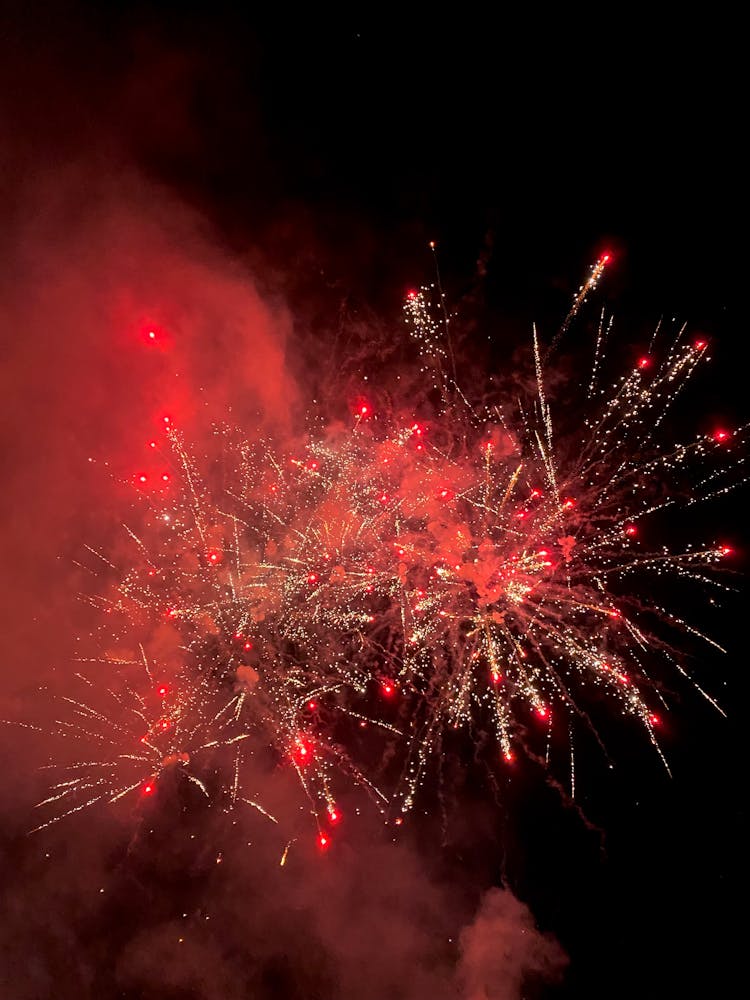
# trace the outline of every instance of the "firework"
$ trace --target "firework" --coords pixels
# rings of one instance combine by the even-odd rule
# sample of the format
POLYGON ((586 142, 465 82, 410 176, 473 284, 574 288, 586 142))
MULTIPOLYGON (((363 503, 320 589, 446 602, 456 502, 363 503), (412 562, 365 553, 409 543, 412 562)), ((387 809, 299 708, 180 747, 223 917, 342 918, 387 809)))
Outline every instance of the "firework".
MULTIPOLYGON (((648 675, 657 662, 686 673, 662 626, 711 639, 670 609, 650 606, 639 597, 650 574, 721 586, 712 571, 731 551, 721 540, 673 551, 648 548, 649 525, 664 508, 706 500, 737 485, 744 428, 701 435, 684 444, 661 440, 660 429, 672 404, 707 356, 708 344, 680 334, 660 355, 656 344, 609 389, 600 389, 607 330, 602 325, 576 431, 557 440, 540 347, 533 336, 534 390, 527 398, 473 402, 455 379, 443 294, 439 285, 408 294, 404 316, 423 371, 440 380, 440 397, 429 412, 359 398, 347 429, 337 424, 308 437, 293 454, 229 428, 215 428, 215 453, 196 456, 168 420, 165 430, 174 467, 162 492, 149 493, 144 476, 135 478, 149 509, 142 528, 129 533, 134 562, 115 578, 105 605, 118 622, 121 642, 143 635, 143 643, 123 661, 142 676, 110 694, 117 726, 109 727, 110 714, 76 701, 77 720, 63 724, 89 742, 103 734, 116 753, 76 765, 75 775, 56 785, 43 805, 66 806, 55 818, 100 800, 154 792, 166 770, 184 775, 204 796, 220 795, 228 806, 247 803, 275 823, 277 817, 244 786, 248 755, 271 754, 275 767, 293 772, 317 822, 320 847, 329 845, 328 826, 341 818, 336 795, 345 778, 367 791, 381 811, 401 822, 451 731, 492 734, 498 767, 511 763, 520 750, 533 753, 534 727, 549 735, 554 718, 563 727, 594 698, 639 723, 654 747, 664 702, 648 675), (378 734, 379 760, 362 740, 374 730, 378 734), (205 775, 209 758, 220 776, 218 792, 205 775)), ((602 256, 581 288, 562 327, 563 333, 596 285, 609 258, 602 256)))

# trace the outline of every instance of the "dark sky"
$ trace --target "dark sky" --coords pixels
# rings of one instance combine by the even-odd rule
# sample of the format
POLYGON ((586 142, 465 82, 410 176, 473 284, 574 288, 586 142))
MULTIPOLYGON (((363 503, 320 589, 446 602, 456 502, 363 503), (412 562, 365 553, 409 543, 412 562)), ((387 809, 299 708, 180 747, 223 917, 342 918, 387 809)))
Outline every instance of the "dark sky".
MULTIPOLYGON (((738 419, 743 412, 747 203, 740 27, 715 10, 663 16, 622 6, 559 11, 469 7, 424 16, 374 7, 336 17, 318 10, 259 15, 251 6, 216 3, 3 4, 0 25, 0 341, 2 345, 2 427, 3 715, 29 718, 40 683, 65 688, 75 629, 85 627, 68 587, 80 540, 102 531, 120 499, 85 462, 92 454, 120 464, 166 397, 197 424, 229 408, 247 418, 292 427, 306 404, 305 363, 325 350, 337 316, 398 318, 403 291, 433 277, 427 241, 437 240, 446 291, 498 332, 497 362, 539 322, 543 336, 553 334, 588 266, 605 247, 616 255, 604 296, 630 339, 643 340, 661 316, 679 316, 714 341, 715 370, 702 384, 696 420, 738 419), (127 347, 128 329, 156 313, 181 329, 187 390, 172 388, 127 347)), ((263 848, 248 862, 234 833, 214 817, 194 820, 206 849, 200 856, 170 829, 167 808, 157 848, 129 842, 125 824, 104 815, 33 841, 23 835, 41 781, 33 768, 41 751, 5 730, 0 852, 8 900, 1 916, 0 982, 6 997, 217 997, 440 996, 457 958, 434 945, 468 926, 461 968, 466 995, 480 1000, 471 980, 494 933, 504 942, 512 969, 491 996, 518 997, 516 968, 543 970, 558 961, 528 921, 555 936, 571 959, 565 981, 548 995, 567 998, 723 994, 739 973, 745 866, 742 788, 742 645, 738 598, 719 621, 731 655, 701 662, 730 715, 723 721, 686 693, 683 717, 667 736, 673 781, 645 751, 628 749, 614 779, 593 765, 580 804, 601 833, 590 830, 530 771, 508 787, 498 808, 473 788, 448 846, 431 816, 398 849, 374 836, 353 837, 337 873, 300 861, 293 891, 271 874, 263 848), (184 912, 191 913, 189 959, 171 947, 184 912), (401 995, 377 963, 414 975, 401 995), (222 877, 213 868, 217 838, 228 850, 222 877), (512 894, 481 896, 504 877, 512 894)), ((741 547, 741 501, 722 514, 730 538, 741 547)))

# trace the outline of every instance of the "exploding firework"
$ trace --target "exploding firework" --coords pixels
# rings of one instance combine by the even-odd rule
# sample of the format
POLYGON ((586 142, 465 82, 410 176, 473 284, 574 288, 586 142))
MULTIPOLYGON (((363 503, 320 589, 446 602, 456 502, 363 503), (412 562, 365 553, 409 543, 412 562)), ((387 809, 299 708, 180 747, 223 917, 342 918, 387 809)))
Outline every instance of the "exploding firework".
MULTIPOLYGON (((135 649, 115 664, 126 676, 118 690, 109 689, 109 711, 77 700, 65 730, 108 749, 102 760, 80 762, 44 801, 62 815, 139 790, 151 795, 167 771, 180 773, 207 797, 218 795, 229 806, 247 803, 275 822, 275 815, 245 787, 248 758, 266 755, 275 768, 293 772, 318 825, 319 845, 329 845, 328 826, 341 818, 336 794, 345 777, 367 791, 382 812, 396 820, 411 809, 432 762, 443 754, 447 735, 457 730, 495 739, 497 767, 507 766, 520 751, 535 755, 535 728, 543 743, 558 720, 563 730, 593 699, 638 722, 656 749, 660 714, 668 707, 649 674, 660 665, 687 674, 666 628, 712 640, 674 611, 642 598, 653 575, 721 586, 714 571, 731 550, 720 540, 672 551, 647 545, 660 511, 713 498, 737 485, 744 429, 716 431, 680 445, 661 433, 670 407, 708 354, 706 340, 689 341, 683 328, 662 352, 657 343, 608 389, 602 388, 608 327, 600 324, 590 376, 581 388, 576 428, 557 440, 540 346, 533 340, 533 391, 520 398, 476 401, 455 378, 447 315, 439 286, 409 293, 405 306, 406 328, 437 396, 408 407, 386 403, 387 393, 356 401, 349 424, 323 427, 290 452, 231 428, 215 428, 213 453, 197 456, 171 424, 165 429, 172 466, 167 490, 142 493, 149 510, 142 527, 129 533, 134 560, 115 580, 105 607, 118 623, 117 640, 135 649), (372 732, 378 733, 379 759, 372 760, 372 732)), ((561 328, 563 334, 599 280, 610 257, 596 262, 561 328)))

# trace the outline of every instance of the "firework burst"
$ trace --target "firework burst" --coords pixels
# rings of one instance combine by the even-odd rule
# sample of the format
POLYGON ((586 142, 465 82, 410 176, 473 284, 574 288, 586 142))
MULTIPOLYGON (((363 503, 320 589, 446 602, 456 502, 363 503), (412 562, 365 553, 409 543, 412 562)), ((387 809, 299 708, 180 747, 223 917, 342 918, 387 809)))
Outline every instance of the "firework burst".
MULTIPOLYGON (((78 764, 74 776, 56 785, 43 805, 58 808, 53 820, 105 798, 112 802, 133 791, 151 795, 166 770, 179 772, 206 796, 219 794, 227 805, 250 804, 275 823, 276 817, 243 786, 248 755, 271 754, 275 767, 292 770, 317 822, 321 847, 328 845, 328 824, 338 822, 337 791, 346 777, 365 790, 383 813, 397 817, 411 809, 432 760, 443 753, 446 734, 460 729, 494 735, 497 766, 507 766, 521 750, 533 753, 535 727, 543 742, 558 719, 563 729, 595 699, 639 723, 658 752, 657 729, 666 704, 649 675, 659 664, 686 673, 663 625, 713 641, 674 612, 642 598, 654 574, 721 586, 713 571, 731 551, 720 539, 674 551, 648 547, 649 525, 663 509, 710 499, 741 482, 743 428, 701 435, 686 444, 664 441, 660 431, 670 407, 708 354, 705 340, 688 341, 684 329, 661 354, 655 345, 607 391, 601 388, 607 329, 601 325, 575 433, 556 439, 541 350, 533 335, 534 391, 525 398, 475 403, 453 377, 447 313, 441 288, 409 293, 404 309, 408 332, 441 391, 430 412, 359 398, 348 425, 324 428, 290 453, 226 427, 214 430, 215 452, 197 457, 176 430, 166 427, 173 463, 168 490, 143 494, 149 509, 142 530, 129 532, 134 560, 114 581, 106 609, 120 622, 119 637, 145 636, 143 647, 123 659, 141 672, 139 684, 111 694, 112 715, 75 702, 76 719, 61 725, 118 752, 78 764), (398 762, 398 776, 384 783, 388 769, 369 760, 361 731, 380 733, 381 759, 398 762), (206 759, 221 776, 218 794, 207 777, 206 759)), ((607 254, 595 263, 561 328, 563 334, 601 277, 607 254)))

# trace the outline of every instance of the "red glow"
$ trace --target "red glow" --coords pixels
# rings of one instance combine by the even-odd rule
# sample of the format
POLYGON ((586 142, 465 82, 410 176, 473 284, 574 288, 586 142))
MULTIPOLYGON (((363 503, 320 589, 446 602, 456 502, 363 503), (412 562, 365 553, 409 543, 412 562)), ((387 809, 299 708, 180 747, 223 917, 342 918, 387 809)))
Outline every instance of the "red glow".
POLYGON ((341 814, 338 812, 334 806, 329 806, 328 811, 329 819, 332 824, 335 824, 339 822, 341 818, 341 814))
POLYGON ((171 421, 171 417, 165 414, 162 418, 163 422, 168 425, 171 421))
POLYGON ((715 441, 720 442, 727 440, 730 436, 729 432, 723 429, 718 429, 713 433, 713 437, 715 441))
POLYGON ((164 718, 159 721, 159 727, 163 732, 169 729, 171 725, 171 720, 164 718))
POLYGON ((208 554, 208 559, 213 565, 219 562, 221 558, 221 554, 215 550, 211 550, 208 554))
POLYGON ((252 643, 248 641, 248 642, 245 643, 243 648, 247 651, 251 650, 253 647, 252 643))
POLYGON ((154 793, 155 787, 152 782, 148 782, 142 786, 142 793, 145 795, 150 795, 154 793))
POLYGON ((169 475, 165 473, 165 474, 162 475, 162 481, 167 482, 169 481, 169 475))
POLYGON ((729 546, 725 545, 720 547, 718 551, 721 556, 727 556, 733 554, 733 549, 729 546))
POLYGON ((649 717, 649 722, 652 726, 656 726, 660 725, 660 720, 659 716, 655 714, 651 714, 649 717))
POLYGON ((314 711, 317 707, 317 703, 314 701, 309 701, 307 707, 310 711, 314 711))
POLYGON ((625 527, 624 531, 627 536, 632 537, 636 536, 638 532, 637 526, 630 524, 625 527))
POLYGON ((393 685, 389 682, 382 682, 381 686, 383 693, 387 698, 393 695, 395 689, 393 685))
POLYGON ((644 356, 639 359, 638 364, 638 369, 644 369, 649 367, 651 363, 651 358, 644 356))
POLYGON ((707 346, 707 341, 704 339, 699 339, 694 342, 694 348, 697 350, 704 350, 707 346))
POLYGON ((601 263, 604 264, 608 264, 611 259, 611 255, 608 251, 607 253, 603 254, 601 258, 601 263))
POLYGON ((156 339, 156 335, 155 331, 151 330, 150 330, 147 335, 149 339, 153 341, 154 340, 156 339))
POLYGON ((394 821, 394 825, 400 826, 403 822, 403 818, 401 817, 397 817, 394 821))
POLYGON ((329 844, 329 838, 325 834, 321 833, 318 838, 318 842, 319 846, 323 850, 327 848, 329 844))
POLYGON ((157 446, 157 442, 155 441, 150 441, 148 446, 155 449, 157 446))
POLYGON ((144 474, 140 474, 138 477, 139 482, 144 483, 148 482, 147 481, 147 476, 144 474))
POLYGON ((501 683, 502 679, 503 679, 502 674, 493 671, 491 675, 493 684, 497 684, 501 683))
POLYGON ((387 503, 389 499, 387 494, 383 493, 380 497, 379 499, 382 504, 386 504, 387 503))
POLYGON ((533 499, 540 498, 542 495, 542 491, 537 488, 533 488, 530 494, 530 498, 533 499))
POLYGON ((417 297, 417 293, 416 291, 412 289, 407 292, 407 298, 412 300, 416 298, 417 297))
POLYGON ((572 509, 575 505, 575 500, 571 498, 567 498, 562 505, 564 509, 572 509))
POLYGON ((509 749, 503 753, 504 760, 508 763, 512 763, 515 758, 513 753, 509 749))
POLYGON ((308 575, 307 580, 308 583, 313 584, 318 581, 318 577, 316 574, 312 573, 308 575))
POLYGON ((168 693, 168 689, 166 685, 163 685, 158 688, 158 694, 163 697, 168 693))
POLYGON ((610 617, 614 618, 616 619, 620 617, 620 611, 616 609, 611 609, 608 613, 610 617))
POLYGON ((547 708, 544 706, 539 706, 536 710, 536 714, 542 719, 546 719, 549 713, 547 708))

